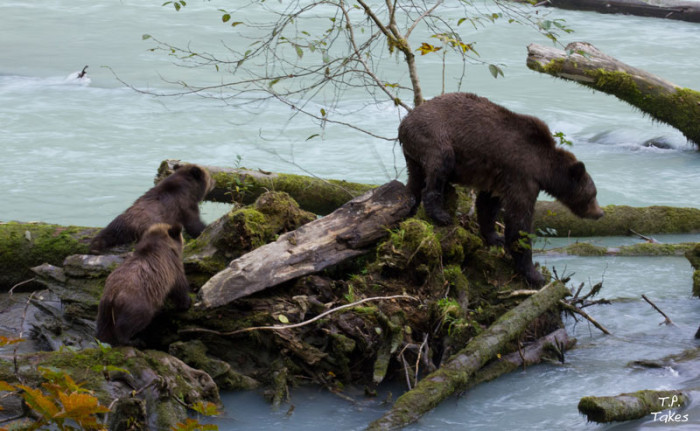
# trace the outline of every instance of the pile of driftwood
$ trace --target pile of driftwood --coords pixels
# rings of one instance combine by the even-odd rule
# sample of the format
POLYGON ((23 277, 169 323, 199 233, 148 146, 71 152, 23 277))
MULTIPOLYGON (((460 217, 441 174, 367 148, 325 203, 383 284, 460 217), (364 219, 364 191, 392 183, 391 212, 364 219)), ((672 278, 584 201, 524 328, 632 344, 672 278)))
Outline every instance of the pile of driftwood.
MULTIPOLYGON (((561 302, 570 290, 557 280, 538 291, 530 291, 514 272, 502 248, 485 249, 475 226, 470 192, 459 190, 452 201, 455 224, 437 228, 420 216, 406 219, 412 201, 403 184, 394 181, 379 187, 238 169, 207 167, 218 183, 207 199, 230 200, 232 210, 211 224, 198 238, 187 242, 184 264, 197 304, 185 313, 166 308, 136 340, 137 347, 109 348, 95 343, 93 326, 105 277, 124 259, 123 255, 92 256, 85 252, 98 229, 15 223, 0 224, 4 244, 18 252, 0 254, 0 266, 12 257, 15 267, 33 266, 29 284, 12 280, 15 289, 9 303, 21 322, 12 335, 32 335, 19 350, 4 350, 0 367, 0 380, 37 386, 43 381, 34 369, 39 364, 64 370, 96 393, 102 403, 113 407, 108 419, 111 429, 129 421, 170 426, 186 416, 187 408, 199 401, 218 402, 218 391, 262 388, 275 405, 287 400, 289 386, 312 382, 339 393, 344 384, 364 384, 369 390, 387 379, 405 381, 409 389, 382 418, 370 425, 371 429, 397 428, 414 421, 451 394, 502 374, 546 359, 560 360, 571 343, 562 327, 560 309, 575 310, 576 302, 561 302)), ((632 229, 651 233, 648 226, 637 226, 623 208, 609 208, 611 230, 632 229)), ((25 413, 16 395, 1 400, 5 417, 21 420, 25 413)), ((698 210, 684 210, 678 226, 700 229, 698 210)), ((156 181, 168 176, 178 161, 163 162, 156 181)), ((557 216, 543 203, 549 222, 566 215, 560 208, 557 216)), ((565 234, 577 228, 564 224, 557 229, 565 234)), ((645 214, 653 209, 633 209, 632 214, 645 214)))

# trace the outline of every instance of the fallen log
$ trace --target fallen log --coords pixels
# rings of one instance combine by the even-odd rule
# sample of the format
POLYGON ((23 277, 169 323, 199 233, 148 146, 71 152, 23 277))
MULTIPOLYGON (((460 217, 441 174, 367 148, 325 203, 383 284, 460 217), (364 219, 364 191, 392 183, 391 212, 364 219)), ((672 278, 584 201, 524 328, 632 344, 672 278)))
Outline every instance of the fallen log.
POLYGON ((498 359, 494 360, 479 370, 469 382, 468 388, 486 382, 493 380, 504 374, 509 373, 517 369, 541 363, 549 354, 555 359, 563 362, 563 356, 565 351, 573 347, 576 343, 576 339, 569 338, 565 328, 561 328, 539 339, 518 351, 505 355, 498 359))
MULTIPOLYGON (((42 223, 34 223, 7 222, 0 224, 0 291, 8 291, 16 285, 32 279, 34 275, 30 268, 43 263, 58 265, 68 256, 74 254, 87 253, 90 240, 98 232, 99 228, 68 226, 64 226, 42 223)), ((29 282, 21 286, 27 290, 37 288, 38 284, 32 286, 29 282)))
POLYGON ((388 234, 388 228, 408 215, 413 200, 404 185, 397 181, 392 181, 349 202, 327 216, 309 223, 296 230, 281 235, 276 241, 258 248, 231 262, 228 267, 216 274, 203 285, 200 292, 204 308, 213 308, 306 274, 316 272, 347 259, 367 252, 367 247, 388 234))
POLYGON ((592 396, 582 398, 578 405, 579 411, 585 415, 589 421, 604 423, 616 421, 625 421, 638 419, 653 413, 655 422, 662 415, 683 416, 673 410, 684 406, 689 400, 688 396, 682 391, 667 391, 644 390, 632 393, 625 393, 615 396, 596 397, 592 396))
POLYGON ((607 13, 614 14, 619 13, 639 16, 663 18, 693 22, 700 22, 700 3, 691 1, 673 0, 656 0, 652 2, 640 0, 547 0, 537 4, 549 7, 553 7, 570 10, 594 11, 600 13, 607 13))
POLYGON ((493 325, 470 341, 466 347, 448 359, 440 368, 423 379, 411 390, 399 397, 390 410, 381 418, 371 423, 368 430, 378 430, 397 429, 417 421, 422 415, 438 405, 443 400, 468 386, 473 374, 504 348, 506 344, 523 331, 533 320, 552 307, 556 307, 559 301, 569 294, 569 290, 560 282, 552 282, 514 308, 502 315, 493 325))
POLYGON ((599 246, 586 242, 578 242, 564 247, 544 250, 541 251, 535 250, 535 254, 546 255, 564 255, 587 256, 683 256, 697 245, 697 243, 680 243, 672 244, 650 243, 641 243, 616 247, 609 247, 599 246))
MULTIPOLYGON (((211 166, 203 166, 208 170, 216 182, 216 187, 204 198, 209 201, 228 203, 237 202, 245 204, 252 204, 262 194, 268 191, 275 191, 286 192, 295 199, 301 208, 319 215, 327 215, 350 200, 378 186, 331 179, 324 179, 308 176, 268 172, 261 170, 254 170, 242 168, 231 168, 211 166)), ((174 172, 175 168, 183 163, 178 160, 169 159, 162 162, 158 170, 155 181, 157 183, 174 172)))
POLYGON ((603 53, 591 44, 584 42, 575 42, 567 45, 564 50, 533 44, 528 45, 527 66, 533 70, 576 82, 586 86, 615 96, 638 108, 656 120, 669 124, 682 132, 686 138, 700 146, 700 93, 690 89, 680 87, 659 77, 628 65, 603 53))
POLYGON ((644 234, 681 233, 691 233, 700 232, 700 209, 694 208, 681 208, 661 206, 640 207, 618 206, 604 206, 605 216, 595 221, 578 218, 557 201, 547 202, 540 201, 536 206, 533 226, 536 233, 546 232, 548 236, 565 237, 611 236, 620 236, 629 235, 631 230, 644 234))

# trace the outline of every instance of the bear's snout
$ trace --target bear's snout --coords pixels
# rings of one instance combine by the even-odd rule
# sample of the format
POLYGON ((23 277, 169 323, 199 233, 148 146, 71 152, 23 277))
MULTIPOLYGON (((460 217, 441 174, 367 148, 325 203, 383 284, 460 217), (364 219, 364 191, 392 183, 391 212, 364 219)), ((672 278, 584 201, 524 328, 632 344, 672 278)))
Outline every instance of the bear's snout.
POLYGON ((588 210, 585 216, 586 218, 595 219, 599 219, 604 216, 604 211, 600 207, 597 201, 598 200, 593 200, 590 204, 588 208, 588 210))

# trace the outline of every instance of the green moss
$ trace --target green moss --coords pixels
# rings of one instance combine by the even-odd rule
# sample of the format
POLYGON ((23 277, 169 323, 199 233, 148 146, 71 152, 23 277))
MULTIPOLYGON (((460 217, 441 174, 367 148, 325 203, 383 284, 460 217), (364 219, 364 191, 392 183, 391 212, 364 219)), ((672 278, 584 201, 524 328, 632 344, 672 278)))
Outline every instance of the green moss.
POLYGON ((628 73, 620 71, 613 72, 597 69, 585 73, 595 81, 588 85, 594 88, 614 95, 647 113, 656 119, 666 123, 682 131, 687 138, 696 143, 700 143, 700 99, 700 92, 685 88, 676 90, 670 94, 663 88, 650 88, 640 91, 638 82, 628 73))
POLYGON ((441 262, 442 254, 442 248, 439 240, 433 230, 433 226, 428 222, 414 218, 409 218, 401 223, 398 228, 391 232, 388 240, 380 244, 377 250, 378 263, 382 266, 396 270, 412 269, 421 272, 430 271, 441 262))
POLYGON ((577 242, 577 243, 569 245, 566 249, 568 253, 580 256, 604 256, 607 252, 607 248, 603 247, 596 246, 590 243, 584 242, 577 242))
POLYGON ((45 263, 60 266, 67 255, 87 253, 90 241, 100 229, 94 228, 56 225, 40 223, 27 223, 9 222, 0 224, 0 290, 6 290, 18 283, 34 277, 30 268, 45 263))
POLYGON ((700 297, 700 270, 695 270, 693 274, 693 296, 700 297))

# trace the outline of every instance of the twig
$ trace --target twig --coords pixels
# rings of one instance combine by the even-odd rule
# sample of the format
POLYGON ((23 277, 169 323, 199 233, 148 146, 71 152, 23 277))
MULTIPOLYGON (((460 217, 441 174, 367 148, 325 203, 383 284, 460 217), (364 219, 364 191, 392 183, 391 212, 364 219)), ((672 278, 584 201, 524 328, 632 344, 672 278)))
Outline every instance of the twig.
POLYGON ((406 381, 408 390, 412 390, 412 386, 410 377, 409 372, 409 366, 404 356, 403 351, 400 356, 401 357, 404 368, 406 381))
POLYGON ((572 312, 580 315, 589 321, 606 335, 611 335, 611 333, 604 327, 596 321, 596 320, 586 313, 578 308, 566 302, 567 301, 560 300, 560 304, 566 309, 572 312))
POLYGON ((419 347, 416 361, 414 382, 418 382, 419 366, 423 350, 425 347, 427 343, 428 337, 428 333, 426 333, 424 337, 424 339, 420 347, 419 347))
POLYGON ((645 236, 631 229, 629 229, 629 232, 634 235, 648 242, 649 243, 658 243, 660 242, 655 239, 654 238, 645 236))
POLYGON ((409 299, 418 301, 418 298, 408 295, 392 295, 394 296, 375 297, 365 298, 355 302, 337 307, 322 313, 306 321, 294 324, 286 325, 278 325, 266 326, 250 327, 228 332, 223 332, 202 328, 198 328, 184 329, 177 332, 179 333, 184 333, 197 332, 210 333, 218 335, 227 336, 257 330, 279 330, 290 329, 305 326, 330 314, 344 309, 354 307, 366 302, 379 300, 400 299, 409 299))
POLYGON ((666 314, 658 307, 644 294, 642 294, 642 298, 647 302, 657 311, 665 318, 664 324, 676 326, 666 314))
POLYGON ((20 286, 31 282, 36 280, 36 278, 30 278, 32 279, 25 280, 21 282, 14 285, 8 292, 11 296, 14 292, 14 290, 15 288, 20 286))

